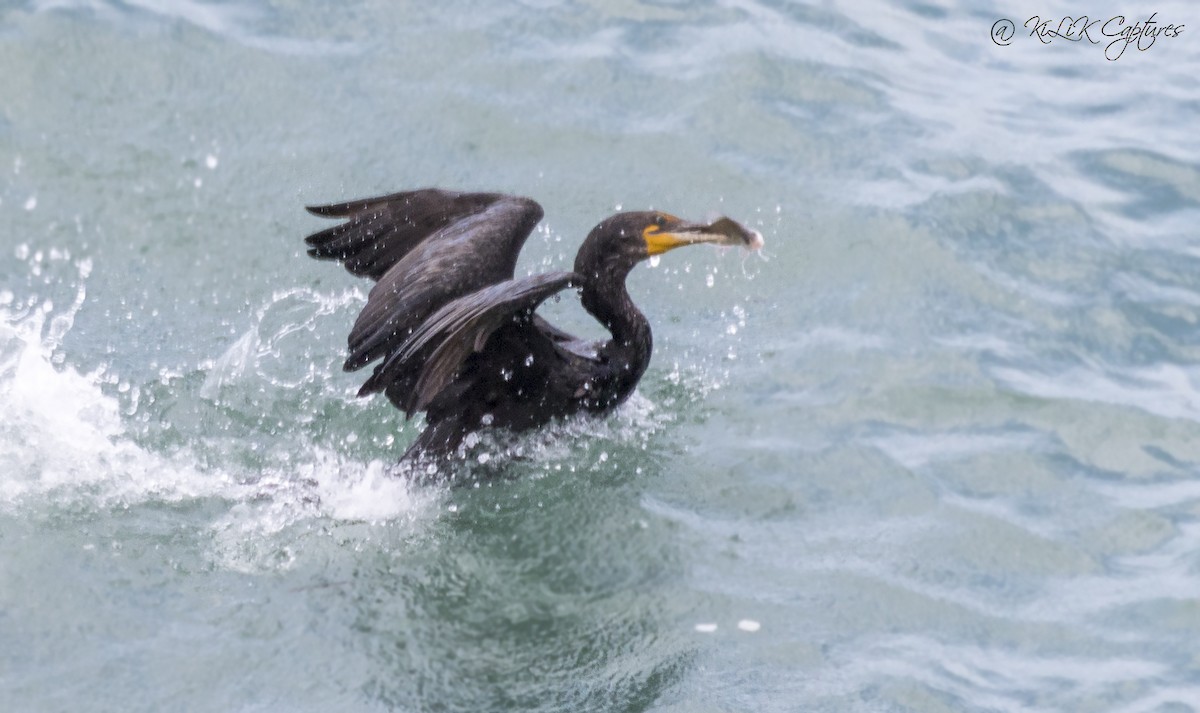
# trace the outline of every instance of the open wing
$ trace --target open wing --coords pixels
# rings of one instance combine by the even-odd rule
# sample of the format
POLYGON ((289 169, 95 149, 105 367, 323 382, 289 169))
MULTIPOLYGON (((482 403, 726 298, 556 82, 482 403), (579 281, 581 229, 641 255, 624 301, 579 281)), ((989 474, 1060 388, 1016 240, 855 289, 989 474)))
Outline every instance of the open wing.
POLYGON ((506 281, 480 290, 448 303, 429 318, 417 329, 401 348, 389 357, 381 371, 385 373, 392 368, 419 375, 408 401, 400 406, 408 413, 423 410, 454 378, 471 353, 482 351, 492 335, 502 326, 516 322, 528 325, 522 340, 539 339, 549 341, 553 338, 533 326, 533 312, 546 298, 579 281, 578 275, 571 272, 554 272, 506 281))
MULTIPOLYGON (((377 280, 348 338, 349 355, 343 366, 347 371, 356 370, 377 359, 395 354, 428 316, 455 300, 512 278, 519 251, 544 212, 532 199, 493 193, 458 193, 433 188, 349 202, 308 208, 313 215, 349 219, 343 223, 305 238, 311 257, 341 261, 349 272, 377 280)), ((359 394, 382 390, 398 378, 411 378, 414 385, 417 376, 393 373, 390 380, 380 381, 381 364, 359 394)))

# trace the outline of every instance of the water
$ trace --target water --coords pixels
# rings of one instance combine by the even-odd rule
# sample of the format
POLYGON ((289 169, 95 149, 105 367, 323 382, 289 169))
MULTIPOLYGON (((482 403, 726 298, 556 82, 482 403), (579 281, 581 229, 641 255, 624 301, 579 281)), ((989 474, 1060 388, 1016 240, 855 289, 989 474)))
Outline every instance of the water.
MULTIPOLYGON (((1018 36, 1005 48, 988 39, 996 19, 1070 15, 1078 6, 982 10, 969 3, 527 3, 482 9, 463 3, 315 3, 34 0, 0 8, 0 599, 0 699, 5 710, 1183 711, 1200 709, 1200 242, 1200 141, 1194 129, 1200 97, 1195 9, 1181 1, 1157 4, 1158 21, 1188 24, 1182 36, 1108 62, 1099 46, 1018 36), (344 338, 368 286, 303 254, 300 238, 320 226, 301 205, 427 185, 505 190, 537 197, 548 213, 517 270, 564 268, 588 228, 617 207, 655 207, 698 219, 725 212, 764 232, 767 260, 697 247, 636 270, 630 287, 655 326, 655 360, 632 402, 606 422, 570 422, 519 441, 520 459, 504 458, 486 441, 470 466, 480 487, 412 489, 389 472, 416 429, 380 400, 354 400, 358 379, 339 370, 344 338)), ((549 309, 567 327, 597 333, 570 298, 549 309)), ((1104 2, 1086 11, 1104 18, 1134 9, 1104 2)))

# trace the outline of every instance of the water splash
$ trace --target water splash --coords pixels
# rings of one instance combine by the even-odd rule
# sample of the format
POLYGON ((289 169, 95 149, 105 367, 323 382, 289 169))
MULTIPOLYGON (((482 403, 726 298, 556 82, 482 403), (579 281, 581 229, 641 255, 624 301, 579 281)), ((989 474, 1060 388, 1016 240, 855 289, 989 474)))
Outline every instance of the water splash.
MULTIPOLYGON (((75 261, 75 299, 61 308, 34 295, 24 299, 7 290, 0 297, 0 396, 5 403, 0 422, 0 510, 19 511, 82 507, 87 510, 153 508, 164 503, 224 502, 211 526, 214 535, 212 557, 222 567, 238 570, 286 567, 295 557, 278 557, 278 552, 291 550, 297 529, 319 522, 414 524, 439 495, 435 490, 414 491, 383 459, 366 460, 292 439, 264 462, 252 463, 235 457, 239 449, 222 451, 230 457, 207 462, 197 449, 222 446, 213 440, 229 440, 227 435, 201 434, 182 447, 162 449, 140 444, 129 417, 142 414, 137 394, 151 388, 166 386, 177 400, 190 397, 180 378, 165 374, 162 384, 133 384, 102 366, 84 373, 69 364, 60 349, 86 299, 91 260, 75 261)), ((273 380, 269 357, 278 352, 282 338, 304 328, 306 322, 279 315, 307 304, 312 315, 328 314, 355 298, 351 293, 328 298, 300 288, 279 293, 257 315, 256 325, 210 366, 201 392, 217 394, 241 375, 252 373, 273 380)))

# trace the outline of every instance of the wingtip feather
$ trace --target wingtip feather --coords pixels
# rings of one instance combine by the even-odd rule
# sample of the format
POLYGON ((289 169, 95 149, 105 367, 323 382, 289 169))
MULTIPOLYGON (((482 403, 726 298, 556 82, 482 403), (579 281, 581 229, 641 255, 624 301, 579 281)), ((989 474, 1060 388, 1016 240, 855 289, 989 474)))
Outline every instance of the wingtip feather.
POLYGON ((336 204, 318 205, 311 205, 305 206, 306 211, 315 216, 331 218, 345 217, 349 215, 351 204, 347 203, 334 203, 336 204))

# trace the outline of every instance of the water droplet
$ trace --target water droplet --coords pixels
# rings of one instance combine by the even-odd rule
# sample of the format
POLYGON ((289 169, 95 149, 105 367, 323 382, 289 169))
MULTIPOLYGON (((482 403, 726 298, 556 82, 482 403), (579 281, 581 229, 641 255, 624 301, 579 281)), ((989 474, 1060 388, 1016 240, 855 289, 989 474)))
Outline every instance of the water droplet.
POLYGON ((36 196, 30 196, 24 204, 24 209, 27 211, 31 211, 35 209, 38 201, 36 196))
POLYGON ((716 623, 699 623, 695 625, 695 630, 700 633, 712 633, 716 631, 718 627, 716 623))
POLYGON ((194 179, 194 187, 198 189, 199 188, 201 187, 203 182, 201 178, 198 177, 194 179))
POLYGON ((485 426, 489 426, 493 423, 494 419, 494 415, 490 414, 484 414, 481 418, 481 424, 485 426))
POLYGON ((534 362, 534 356, 530 353, 524 360, 524 366, 531 366, 534 362))
POLYGON ((344 439, 347 444, 351 444, 355 443, 358 439, 357 433, 352 432, 347 434, 344 439))
POLYGON ((715 279, 713 274, 709 273, 706 277, 706 286, 712 288, 715 283, 715 279))
POLYGON ((661 259, 659 255, 655 255, 650 257, 648 263, 651 268, 656 268, 660 263, 661 259))
POLYGON ((738 622, 737 626, 740 630, 748 632, 755 632, 757 631, 762 627, 758 621, 747 619, 743 619, 738 622))
POLYGON ((210 154, 206 156, 205 163, 208 169, 212 170, 216 168, 218 164, 218 158, 214 155, 210 154))

